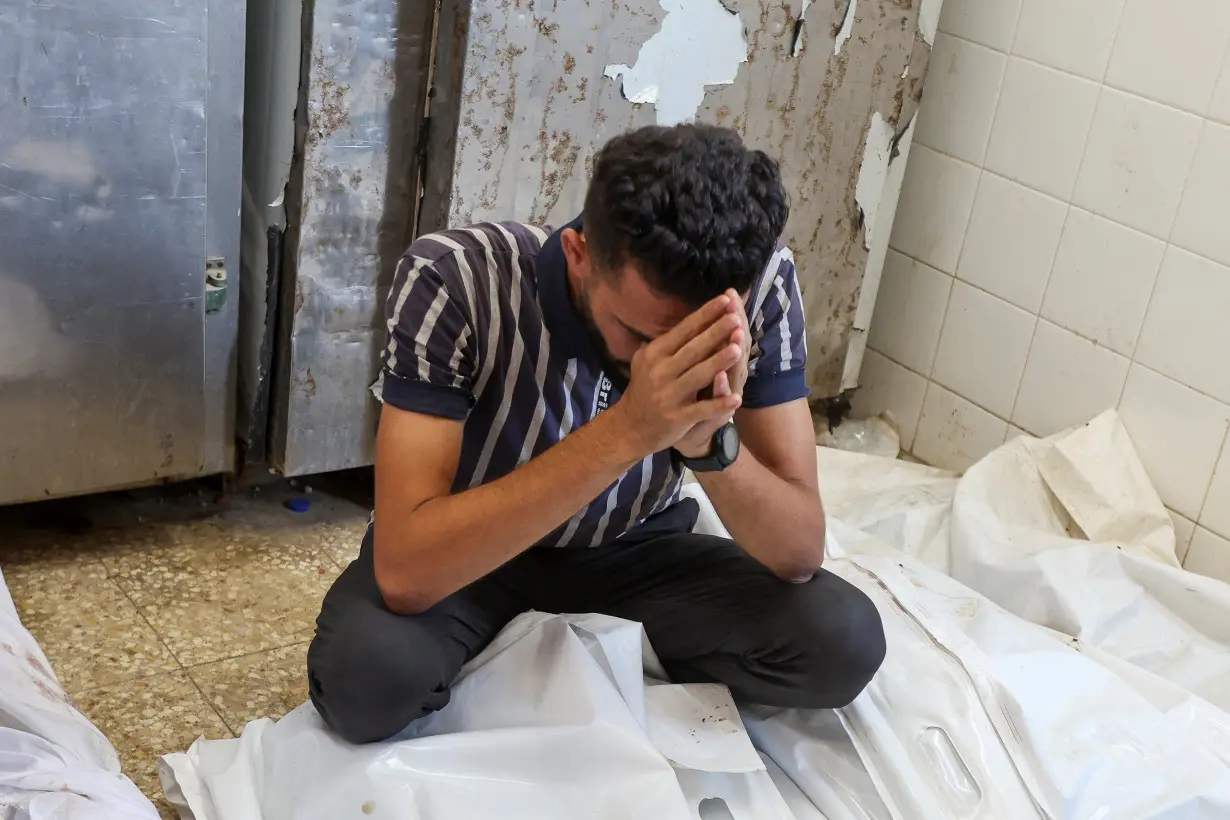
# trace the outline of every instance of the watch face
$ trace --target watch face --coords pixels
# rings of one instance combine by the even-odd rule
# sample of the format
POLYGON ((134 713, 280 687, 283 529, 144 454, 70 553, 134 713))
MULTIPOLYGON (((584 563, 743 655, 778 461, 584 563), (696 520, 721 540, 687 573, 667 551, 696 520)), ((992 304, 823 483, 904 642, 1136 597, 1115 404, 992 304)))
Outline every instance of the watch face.
POLYGON ((720 441, 721 459, 724 463, 728 464, 732 463, 738 457, 740 442, 737 429, 733 424, 729 424, 721 429, 720 441))

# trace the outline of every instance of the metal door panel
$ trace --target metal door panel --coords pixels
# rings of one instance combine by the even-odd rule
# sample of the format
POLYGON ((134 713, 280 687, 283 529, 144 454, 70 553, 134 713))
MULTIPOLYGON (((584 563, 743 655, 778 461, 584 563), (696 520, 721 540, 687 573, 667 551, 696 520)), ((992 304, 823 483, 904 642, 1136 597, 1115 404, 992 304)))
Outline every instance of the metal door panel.
POLYGON ((203 474, 230 472, 235 466, 240 290, 240 214, 244 137, 245 40, 246 4, 243 0, 211 0, 208 4, 208 49, 209 83, 206 107, 207 179, 205 257, 226 260, 229 282, 226 302, 220 311, 206 314, 204 333, 204 379, 203 474))
POLYGON ((0 86, 0 501, 17 501, 139 483, 200 472, 203 460, 203 265, 205 253, 207 18, 205 3, 169 4, 152 0, 100 0, 90 3, 0 5, 0 42, 5 43, 0 86))
POLYGON ((281 299, 286 337, 281 341, 278 391, 274 410, 273 461, 287 476, 335 470, 371 464, 378 407, 368 389, 376 375, 385 338, 383 304, 396 262, 411 238, 418 179, 417 149, 426 92, 435 4, 421 0, 317 0, 310 5, 312 37, 307 61, 301 168, 292 176, 291 214, 294 277, 281 299))

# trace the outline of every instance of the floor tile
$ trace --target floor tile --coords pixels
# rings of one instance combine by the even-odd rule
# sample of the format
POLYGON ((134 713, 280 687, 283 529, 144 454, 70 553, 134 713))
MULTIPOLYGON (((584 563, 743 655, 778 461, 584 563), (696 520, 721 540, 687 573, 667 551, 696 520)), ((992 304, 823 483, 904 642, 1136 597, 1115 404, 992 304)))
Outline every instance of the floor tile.
POLYGON ((358 555, 360 546, 368 528, 368 518, 364 517, 353 521, 324 524, 313 527, 303 537, 305 546, 312 546, 322 554, 332 559, 340 569, 345 569, 358 555))
POLYGON ((164 754, 183 751, 201 735, 211 739, 231 737, 230 731, 205 700, 184 671, 90 690, 76 697, 79 708, 109 739, 117 750, 124 771, 146 795, 155 800, 163 798, 157 772, 157 759, 164 754))
POLYGON ((51 564, 8 567, 4 574, 23 622, 44 650, 64 688, 73 696, 85 689, 118 683, 142 676, 167 672, 178 668, 176 661, 138 611, 113 581, 107 578, 100 563, 89 562, 79 565, 51 564))
POLYGON ((226 660, 191 668, 189 674, 235 734, 239 734, 246 723, 261 717, 279 718, 308 700, 306 669, 307 643, 270 651, 226 660))
POLYGON ((169 528, 163 545, 123 551, 102 558, 109 573, 137 605, 183 666, 192 666, 293 644, 310 638, 323 596, 340 570, 334 560, 322 554, 315 544, 295 543, 306 539, 294 531, 261 531, 223 523, 203 522, 169 528))

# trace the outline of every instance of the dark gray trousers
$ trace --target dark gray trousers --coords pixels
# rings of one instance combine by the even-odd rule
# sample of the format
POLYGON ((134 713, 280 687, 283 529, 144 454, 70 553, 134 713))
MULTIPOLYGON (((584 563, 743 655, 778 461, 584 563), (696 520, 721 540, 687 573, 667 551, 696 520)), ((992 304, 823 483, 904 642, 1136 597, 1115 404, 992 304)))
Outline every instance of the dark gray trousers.
POLYGON ((823 569, 807 584, 784 583, 729 540, 689 533, 696 516, 695 503, 686 500, 627 534, 614 546, 592 549, 533 548, 421 614, 403 617, 387 610, 375 580, 370 529, 359 554, 326 595, 308 656, 310 696, 326 723, 347 740, 358 743, 382 740, 400 732, 412 721, 448 704, 451 681, 465 662, 477 655, 509 621, 524 611, 603 613, 642 623, 666 671, 675 682, 722 682, 743 702, 802 708, 837 708, 849 704, 869 682, 886 655, 881 617, 869 599, 850 584, 823 569))

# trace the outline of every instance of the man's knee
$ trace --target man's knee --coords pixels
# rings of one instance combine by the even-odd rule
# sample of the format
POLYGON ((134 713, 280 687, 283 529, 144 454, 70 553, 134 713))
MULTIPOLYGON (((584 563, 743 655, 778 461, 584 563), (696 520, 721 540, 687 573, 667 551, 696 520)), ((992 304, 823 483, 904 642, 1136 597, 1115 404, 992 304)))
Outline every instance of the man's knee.
POLYGON ((796 668, 796 705, 808 708, 841 708, 850 704, 870 683, 885 658, 886 646, 882 620, 873 602, 857 588, 834 575, 823 571, 812 583, 798 589, 800 595, 789 596, 793 603, 783 615, 788 623, 793 623, 792 638, 796 668))
POLYGON ((320 630, 310 646, 308 657, 309 692, 316 709, 331 729, 349 742, 360 743, 380 741, 396 735, 415 719, 443 707, 448 701, 448 679, 433 641, 427 631, 408 624, 400 624, 398 629, 389 629, 387 624, 363 624, 353 617, 327 631, 320 630))

